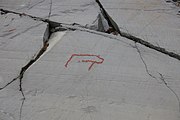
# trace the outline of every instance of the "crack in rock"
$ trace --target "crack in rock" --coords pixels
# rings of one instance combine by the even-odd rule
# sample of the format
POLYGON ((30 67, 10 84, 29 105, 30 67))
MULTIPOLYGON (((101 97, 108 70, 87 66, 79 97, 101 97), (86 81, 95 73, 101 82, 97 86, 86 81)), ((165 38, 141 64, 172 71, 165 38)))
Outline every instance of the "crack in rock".
POLYGON ((157 80, 157 78, 150 73, 148 69, 148 67, 145 61, 142 56, 141 52, 138 47, 136 42, 135 44, 135 48, 136 48, 141 60, 143 63, 145 67, 146 72, 151 78, 152 76, 152 78, 157 80))
POLYGON ((32 59, 23 67, 22 67, 20 72, 18 76, 12 80, 4 86, 1 88, 0 89, 1 91, 3 89, 15 81, 19 79, 20 83, 19 85, 21 94, 22 94, 24 100, 25 98, 22 88, 22 81, 24 74, 30 66, 36 62, 46 50, 49 45, 48 41, 47 43, 46 41, 43 46, 34 59, 32 59))
POLYGON ((26 65, 22 67, 20 72, 19 75, 12 80, 2 87, 1 86, 0 90, 2 90, 8 86, 15 81, 19 79, 19 91, 21 92, 22 96, 23 96, 21 105, 20 109, 20 113, 19 118, 21 120, 22 114, 22 109, 24 104, 25 98, 25 97, 22 87, 22 80, 26 71, 34 64, 46 53, 60 40, 65 33, 66 32, 62 32, 62 31, 66 31, 66 29, 61 29, 62 34, 58 35, 60 36, 52 34, 51 29, 53 29, 53 27, 52 27, 53 25, 50 25, 48 24, 46 29, 44 33, 43 42, 43 46, 34 58, 29 61, 26 65), (53 39, 54 36, 58 38, 54 39, 56 38, 53 39))
POLYGON ((24 67, 22 67, 20 72, 18 76, 12 80, 4 86, 1 88, 0 89, 1 90, 5 88, 15 81, 19 79, 19 90, 21 93, 23 97, 22 99, 22 103, 20 109, 20 111, 19 120, 21 120, 22 112, 23 104, 24 106, 25 97, 22 87, 22 81, 24 74, 28 69, 28 68, 32 66, 32 64, 34 64, 46 50, 49 44, 47 43, 49 42, 46 42, 38 53, 35 58, 30 60, 24 67))
POLYGON ((172 1, 176 6, 180 6, 180 0, 172 0, 172 1))
MULTIPOLYGON (((164 84, 175 96, 178 102, 178 109, 180 113, 180 100, 176 92, 169 86, 168 85, 168 84, 165 80, 164 76, 160 73, 158 72, 160 76, 160 79, 164 84)), ((139 55, 145 67, 147 74, 154 79, 156 79, 156 80, 158 79, 149 72, 149 71, 146 63, 142 56, 142 55, 137 45, 136 46, 136 42, 134 48, 136 48, 138 53, 139 53, 139 55)))
POLYGON ((20 109, 19 120, 21 120, 22 117, 23 107, 25 100, 26 99, 23 99, 21 105, 20 109))
POLYGON ((160 78, 160 79, 169 90, 173 93, 176 98, 177 99, 179 112, 180 112, 180 99, 176 92, 171 88, 165 80, 164 76, 160 73, 159 72, 160 78))
MULTIPOLYGON (((52 41, 53 37, 52 39, 51 37, 51 41, 50 38, 51 35, 53 33, 49 31, 54 28, 51 28, 51 25, 47 25, 47 29, 45 31, 43 39, 43 46, 34 58, 29 61, 26 65, 22 67, 20 72, 18 76, 12 80, 4 86, 0 88, 0 90, 4 89, 5 88, 15 81, 19 79, 20 83, 19 85, 21 94, 22 94, 24 100, 25 98, 22 88, 22 80, 24 76, 24 74, 36 61, 37 63, 37 59, 38 61, 40 57, 44 54, 48 47, 48 51, 56 44, 58 40, 57 39, 53 40, 52 41)), ((61 31, 66 31, 66 29, 61 29, 61 31)), ((60 36, 62 37, 64 34, 64 33, 60 36)))
POLYGON ((121 33, 122 35, 121 36, 133 41, 145 46, 151 49, 153 49, 157 51, 167 55, 178 60, 180 60, 180 55, 173 52, 171 52, 167 50, 164 48, 157 46, 154 45, 146 41, 141 39, 141 38, 136 37, 128 33, 122 32, 121 33))
MULTIPOLYGON (((136 44, 137 43, 138 43, 145 46, 149 48, 170 56, 171 57, 180 60, 180 55, 177 54, 169 51, 164 48, 157 46, 154 45, 142 39, 127 33, 121 31, 116 23, 110 16, 104 8, 102 4, 101 4, 99 0, 96 0, 96 3, 99 5, 101 13, 98 16, 98 23, 103 25, 100 26, 104 26, 103 19, 105 19, 106 20, 108 25, 108 29, 104 30, 98 30, 102 32, 100 32, 91 29, 85 26, 82 26, 78 24, 69 24, 61 23, 38 17, 30 15, 24 13, 20 13, 13 11, 2 9, 0 9, 1 15, 7 14, 8 13, 12 13, 21 16, 26 16, 33 19, 33 20, 40 21, 47 23, 48 23, 47 28, 45 31, 43 39, 43 46, 35 57, 29 61, 26 65, 22 67, 20 72, 18 76, 12 80, 0 89, 1 90, 5 88, 15 81, 19 79, 19 90, 23 96, 23 100, 20 109, 20 117, 19 119, 21 120, 22 114, 22 109, 24 104, 25 98, 25 96, 22 87, 22 80, 25 73, 31 66, 37 62, 40 58, 41 57, 55 45, 58 41, 57 39, 53 41, 49 41, 50 37, 54 32, 59 31, 73 30, 78 30, 95 34, 99 35, 113 39, 120 40, 120 38, 116 37, 112 37, 112 36, 105 33, 110 33, 117 32, 122 37, 127 38, 127 39, 135 42, 135 47, 145 67, 147 74, 153 78, 156 79, 156 77, 151 74, 148 69, 146 62, 145 62, 139 49, 136 44)), ((170 87, 168 85, 163 75, 159 73, 160 77, 164 84, 176 97, 178 101, 179 105, 179 112, 180 110, 180 100, 178 96, 174 90, 170 87)), ((87 108, 83 108, 84 111, 89 112, 96 111, 96 109, 92 106, 88 106, 87 108)), ((50 0, 50 7, 49 11, 48 18, 50 18, 52 10, 52 0, 50 0)), ((64 34, 63 32, 60 36, 62 37, 64 34)), ((43 2, 44 0, 38 3, 38 4, 43 2)), ((34 7, 33 5, 31 8, 34 7)))
POLYGON ((50 5, 48 17, 49 19, 51 17, 52 7, 52 0, 50 0, 50 5))
POLYGON ((109 28, 106 28, 108 29, 104 31, 107 33, 114 33, 112 34, 117 35, 118 32, 121 36, 121 33, 117 24, 116 23, 110 16, 106 11, 103 6, 99 0, 96 0, 96 1, 100 8, 101 13, 100 13, 98 17, 100 18, 98 19, 102 22, 102 26, 104 26, 104 24, 106 24, 104 20, 103 19, 107 20, 107 21, 109 28))
MULTIPOLYGON (((127 38, 129 40, 136 42, 149 48, 155 50, 159 52, 167 55, 178 60, 180 60, 180 55, 173 52, 169 51, 164 48, 154 45, 142 39, 132 35, 128 33, 120 31, 122 32, 119 33, 121 37, 127 38)), ((42 21, 48 23, 51 27, 55 27, 59 26, 59 27, 63 25, 69 25, 69 27, 66 26, 66 29, 75 30, 77 30, 81 29, 83 31, 88 32, 95 33, 95 30, 90 31, 88 31, 92 29, 87 28, 84 26, 83 28, 85 29, 83 30, 81 28, 83 27, 81 27, 77 28, 77 27, 72 29, 72 27, 75 25, 71 24, 68 24, 62 23, 51 21, 51 20, 38 17, 29 15, 24 13, 20 13, 8 10, 0 9, 2 15, 3 14, 11 13, 16 14, 22 16, 27 16, 33 19, 38 21, 42 21)), ((103 35, 99 33, 97 33, 100 35, 103 35)), ((105 36, 104 34, 103 36, 105 36)))

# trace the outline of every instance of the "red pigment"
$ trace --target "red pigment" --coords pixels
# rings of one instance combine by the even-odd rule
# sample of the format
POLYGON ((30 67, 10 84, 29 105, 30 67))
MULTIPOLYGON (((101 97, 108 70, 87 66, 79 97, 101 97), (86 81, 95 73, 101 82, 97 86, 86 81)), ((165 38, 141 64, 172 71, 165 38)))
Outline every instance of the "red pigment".
POLYGON ((71 56, 66 63, 65 65, 66 69, 68 65, 72 59, 72 58, 77 56, 77 57, 81 56, 82 57, 93 56, 91 57, 96 57, 101 61, 91 60, 82 60, 80 61, 79 59, 79 62, 82 62, 91 63, 91 64, 88 69, 90 71, 93 65, 96 64, 102 64, 104 61, 105 60, 98 55, 88 54, 72 54, 71 56))

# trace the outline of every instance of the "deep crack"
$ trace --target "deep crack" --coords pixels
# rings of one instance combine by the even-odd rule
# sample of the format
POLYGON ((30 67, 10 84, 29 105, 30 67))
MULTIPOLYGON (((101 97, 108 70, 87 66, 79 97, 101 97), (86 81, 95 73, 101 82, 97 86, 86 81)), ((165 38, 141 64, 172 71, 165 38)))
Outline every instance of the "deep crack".
POLYGON ((28 69, 28 68, 34 64, 42 55, 46 50, 49 45, 48 41, 46 39, 46 42, 44 42, 43 46, 38 53, 35 58, 30 60, 24 67, 22 67, 20 72, 18 76, 9 82, 4 86, 1 88, 0 89, 1 90, 2 90, 8 86, 15 81, 19 79, 19 90, 21 93, 23 97, 22 99, 22 103, 20 109, 19 120, 21 120, 22 115, 22 111, 25 99, 25 97, 22 87, 22 80, 24 76, 24 74, 28 69))
POLYGON ((167 55, 178 60, 180 60, 180 55, 173 52, 171 52, 167 50, 164 48, 157 46, 154 45, 146 41, 141 39, 141 38, 136 37, 128 33, 122 32, 121 31, 122 37, 124 37, 128 39, 138 43, 147 47, 151 49, 153 49, 157 51, 167 55))
POLYGON ((103 6, 99 0, 96 0, 96 1, 100 8, 101 13, 105 19, 106 19, 108 23, 109 29, 106 31, 104 32, 110 33, 114 33, 116 36, 116 32, 120 34, 121 36, 121 31, 119 29, 118 25, 116 23, 110 16, 106 11, 103 6))
MULTIPOLYGON (((180 55, 173 52, 169 51, 164 48, 154 45, 142 39, 132 35, 128 33, 122 32, 121 30, 121 37, 127 38, 129 40, 136 42, 149 48, 155 50, 159 52, 167 55, 178 60, 180 60, 180 55)), ((93 33, 95 33, 95 31, 96 30, 91 30, 89 28, 83 27, 84 30, 82 30, 82 27, 73 28, 73 29, 71 28, 74 27, 72 24, 68 24, 62 23, 51 21, 51 20, 38 17, 30 15, 24 13, 20 13, 8 10, 0 9, 2 15, 3 14, 11 13, 16 14, 22 16, 27 16, 37 21, 40 21, 45 22, 54 27, 65 25, 70 25, 68 26, 70 27, 66 26, 66 30, 67 29, 73 30, 77 30, 81 29, 81 31, 89 32, 93 33), (94 32, 91 32, 93 31, 94 31, 94 32)), ((102 34, 97 34, 100 35, 106 36, 102 34)))
MULTIPOLYGON (((22 99, 22 103, 20 109, 20 111, 19 120, 21 120, 22 115, 22 111, 25 100, 25 96, 22 88, 22 80, 26 71, 44 54, 47 49, 49 45, 50 44, 54 44, 53 43, 49 43, 50 41, 49 42, 50 37, 53 32, 57 32, 52 30, 54 30, 56 26, 60 26, 59 25, 58 23, 50 22, 49 22, 46 29, 44 33, 43 40, 43 46, 39 51, 35 57, 29 61, 26 65, 22 67, 20 72, 19 75, 12 80, 2 87, 1 86, 0 90, 2 90, 11 84, 15 81, 19 79, 19 90, 21 93, 23 97, 22 99)), ((66 31, 67 29, 62 28, 57 31, 66 31)), ((41 23, 35 26, 32 27, 35 27, 39 25, 43 23, 41 23)), ((51 45, 50 47, 50 48, 54 46, 51 45)), ((26 29, 28 30, 31 28, 26 29)))
POLYGON ((4 86, 1 88, 0 89, 1 90, 5 88, 15 81, 19 79, 20 83, 19 85, 21 93, 22 93, 23 99, 25 99, 25 98, 22 88, 22 80, 24 76, 24 74, 29 67, 39 59, 41 55, 45 52, 49 44, 47 43, 49 42, 46 42, 38 53, 35 58, 30 60, 24 67, 22 67, 20 72, 18 76, 12 80, 4 86))

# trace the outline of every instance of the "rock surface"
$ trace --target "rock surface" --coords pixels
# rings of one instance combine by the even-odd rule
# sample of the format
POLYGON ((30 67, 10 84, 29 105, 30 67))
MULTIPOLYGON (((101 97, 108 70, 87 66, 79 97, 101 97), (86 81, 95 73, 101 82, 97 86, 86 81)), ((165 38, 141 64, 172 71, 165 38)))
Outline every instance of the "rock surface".
MULTIPOLYGON (((51 34, 46 52, 26 70, 22 79, 22 89, 26 98, 24 102, 19 91, 19 78, 14 82, 0 91, 0 120, 93 120, 156 120, 180 120, 180 61, 122 37, 104 33, 94 32, 88 32, 85 30, 67 30, 65 31, 59 31, 51 34)), ((160 46, 175 53, 180 54, 180 43, 179 39, 180 33, 180 24, 178 12, 179 8, 173 4, 162 0, 125 0, 101 0, 102 5, 122 30, 139 37, 155 45, 160 46)), ((24 15, 20 16, 12 13, 0 14, 0 88, 18 76, 21 70, 29 61, 34 59, 43 46, 43 39, 48 23, 36 20, 24 15)), ((70 0, 66 1, 62 0, 26 0, 24 1, 18 0, 14 3, 2 0, 0 3, 0 8, 27 14, 38 17, 50 19, 52 21, 69 24, 77 23, 82 26, 91 26, 96 19, 99 13, 99 8, 97 4, 94 0, 70 0)))

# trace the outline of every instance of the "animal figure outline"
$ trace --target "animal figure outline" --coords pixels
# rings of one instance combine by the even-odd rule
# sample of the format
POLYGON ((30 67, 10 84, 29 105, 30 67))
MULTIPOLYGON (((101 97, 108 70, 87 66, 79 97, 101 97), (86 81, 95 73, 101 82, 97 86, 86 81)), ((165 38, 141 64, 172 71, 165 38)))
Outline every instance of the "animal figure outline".
POLYGON ((84 59, 78 61, 80 62, 91 63, 91 64, 88 69, 88 71, 90 71, 94 64, 102 64, 104 61, 104 57, 103 59, 100 55, 88 54, 72 54, 71 56, 66 63, 65 66, 67 68, 69 63, 71 62, 74 57, 93 57, 91 58, 95 57, 99 60, 98 61, 93 59, 84 59))

